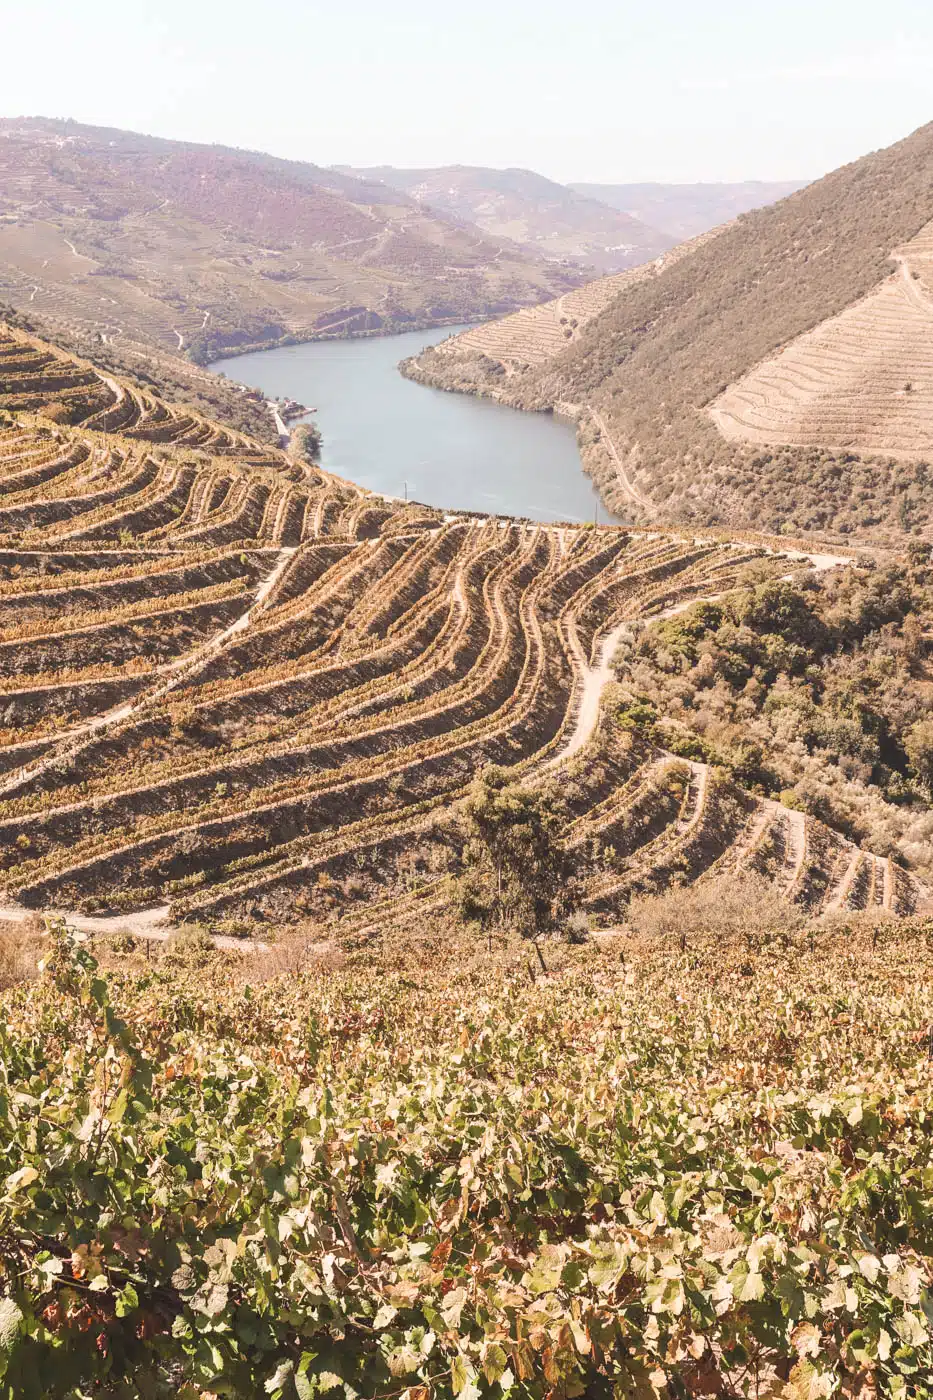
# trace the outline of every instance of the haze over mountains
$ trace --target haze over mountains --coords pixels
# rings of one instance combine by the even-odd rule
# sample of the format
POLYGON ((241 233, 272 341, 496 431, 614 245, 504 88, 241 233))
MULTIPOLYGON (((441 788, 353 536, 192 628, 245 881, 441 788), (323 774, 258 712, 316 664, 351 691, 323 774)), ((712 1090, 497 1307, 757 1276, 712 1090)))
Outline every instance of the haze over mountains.
POLYGON ((628 281, 590 322, 560 312, 577 294, 496 326, 484 327, 426 353, 409 372, 429 383, 481 392, 523 407, 542 409, 560 405, 580 419, 583 456, 613 508, 643 519, 752 524, 771 531, 888 535, 929 532, 933 519, 926 464, 933 459, 933 278, 930 253, 933 212, 933 124, 889 148, 850 164, 770 207, 748 214, 655 273, 628 281), (536 327, 555 320, 562 331, 548 346, 536 327))
POLYGON ((311 165, 255 153, 169 141, 117 130, 40 119, 0 120, 0 295, 58 328, 212 356, 235 346, 274 344, 285 338, 435 324, 499 314, 576 285, 583 276, 536 257, 501 237, 492 240, 476 227, 442 218, 398 191, 311 165))
POLYGON ((772 204, 803 187, 807 181, 768 181, 751 180, 737 183, 664 184, 660 183, 612 184, 575 183, 568 186, 571 190, 607 205, 649 225, 678 242, 692 238, 743 213, 772 204))
POLYGON ((456 165, 429 169, 398 169, 386 166, 346 171, 366 179, 377 180, 419 202, 424 207, 450 218, 474 224, 491 237, 509 239, 530 253, 589 267, 599 273, 616 272, 644 263, 669 248, 676 239, 632 215, 584 193, 580 193, 529 170, 488 168, 456 165))
POLYGON ((382 182, 448 217, 469 221, 491 235, 507 237, 529 251, 587 264, 602 273, 619 272, 647 261, 680 242, 691 239, 754 208, 766 206, 802 187, 806 181, 748 181, 735 183, 665 184, 560 184, 529 170, 454 165, 427 169, 402 169, 386 166, 360 168, 340 167, 343 172, 382 182))

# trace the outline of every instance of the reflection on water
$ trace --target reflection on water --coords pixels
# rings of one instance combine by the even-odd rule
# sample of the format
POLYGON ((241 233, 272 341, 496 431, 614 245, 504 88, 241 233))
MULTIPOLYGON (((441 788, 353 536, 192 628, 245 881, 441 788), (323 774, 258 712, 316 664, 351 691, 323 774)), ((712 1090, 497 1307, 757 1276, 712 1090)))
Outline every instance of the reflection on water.
POLYGON ((313 343, 279 348, 218 362, 211 367, 232 379, 260 388, 270 397, 290 397, 318 410, 313 416, 323 435, 322 466, 376 491, 418 500, 439 507, 521 515, 540 521, 579 521, 611 519, 581 468, 573 425, 547 415, 524 413, 482 399, 425 388, 401 377, 397 363, 454 332, 446 328, 382 338, 313 343))

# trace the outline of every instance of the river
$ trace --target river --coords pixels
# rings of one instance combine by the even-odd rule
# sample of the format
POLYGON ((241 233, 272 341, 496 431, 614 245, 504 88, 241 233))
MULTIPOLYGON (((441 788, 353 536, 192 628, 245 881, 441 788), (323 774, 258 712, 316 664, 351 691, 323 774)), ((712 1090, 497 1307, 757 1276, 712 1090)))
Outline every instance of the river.
POLYGON ((583 521, 612 519, 583 472, 572 424, 550 415, 525 413, 486 400, 427 388, 401 377, 397 369, 399 361, 463 328, 444 328, 384 337, 309 343, 272 349, 219 361, 210 367, 233 380, 259 388, 272 399, 289 397, 318 410, 308 418, 317 424, 323 436, 322 467, 375 491, 421 501, 436 507, 518 515, 545 522, 554 520, 583 521))

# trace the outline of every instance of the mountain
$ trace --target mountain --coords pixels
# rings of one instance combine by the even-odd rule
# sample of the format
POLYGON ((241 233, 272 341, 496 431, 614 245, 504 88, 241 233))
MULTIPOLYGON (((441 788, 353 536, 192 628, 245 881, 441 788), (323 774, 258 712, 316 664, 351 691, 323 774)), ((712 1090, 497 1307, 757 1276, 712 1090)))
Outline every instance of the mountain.
POLYGON ((258 153, 158 139, 133 133, 42 119, 0 120, 0 298, 40 315, 46 323, 106 344, 117 338, 211 359, 232 348, 272 344, 287 339, 476 319, 539 301, 577 284, 581 278, 499 237, 491 239, 477 228, 436 214, 389 186, 258 153))
POLYGON ((731 220, 742 213, 774 203, 803 187, 807 181, 746 181, 737 183, 666 184, 661 183, 611 184, 573 183, 568 188, 588 198, 599 201, 634 218, 649 224, 678 242, 689 239, 731 220))
POLYGON ((417 201, 422 208, 480 227, 489 237, 509 239, 527 252, 562 264, 579 265, 600 273, 617 272, 639 264, 663 252, 677 240, 633 216, 530 171, 454 165, 428 169, 399 169, 387 166, 343 171, 370 180, 377 180, 417 201))
MULTIPOLYGON (((655 279, 681 258, 686 257, 723 230, 715 229, 664 253, 654 260, 631 269, 596 279, 555 299, 479 325, 439 343, 430 353, 403 363, 402 372, 406 377, 432 384, 444 365, 449 366, 450 374, 440 387, 459 389, 509 401, 510 390, 523 372, 555 363, 567 348, 580 342, 586 328, 623 293, 644 281, 655 279), (488 382, 482 377, 492 371, 488 382)), ((559 394, 554 406, 561 407, 559 394)))
POLYGON ((544 360, 528 364, 482 353, 465 336, 421 357, 409 371, 429 383, 492 394, 506 402, 541 410, 561 404, 578 418, 583 457, 613 509, 639 519, 749 526, 773 532, 873 536, 933 535, 933 501, 926 462, 933 460, 933 367, 928 349, 933 318, 933 137, 932 124, 893 146, 856 161, 770 207, 746 214, 654 275, 633 280, 597 316, 544 360))

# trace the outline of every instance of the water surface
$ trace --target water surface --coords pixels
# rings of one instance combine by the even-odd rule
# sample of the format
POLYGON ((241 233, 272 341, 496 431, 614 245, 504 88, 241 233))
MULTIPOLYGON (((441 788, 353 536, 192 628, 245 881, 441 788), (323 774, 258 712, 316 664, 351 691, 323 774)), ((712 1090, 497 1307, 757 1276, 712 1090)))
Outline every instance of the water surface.
POLYGON ((573 425, 549 415, 525 413, 483 399, 426 388, 400 376, 398 362, 460 330, 450 327, 386 337, 314 343, 283 347, 224 360, 211 366, 231 379, 262 389, 269 397, 290 397, 318 410, 311 417, 323 435, 322 467, 378 492, 418 500, 437 507, 519 515, 542 521, 582 521, 611 519, 582 470, 573 425))

